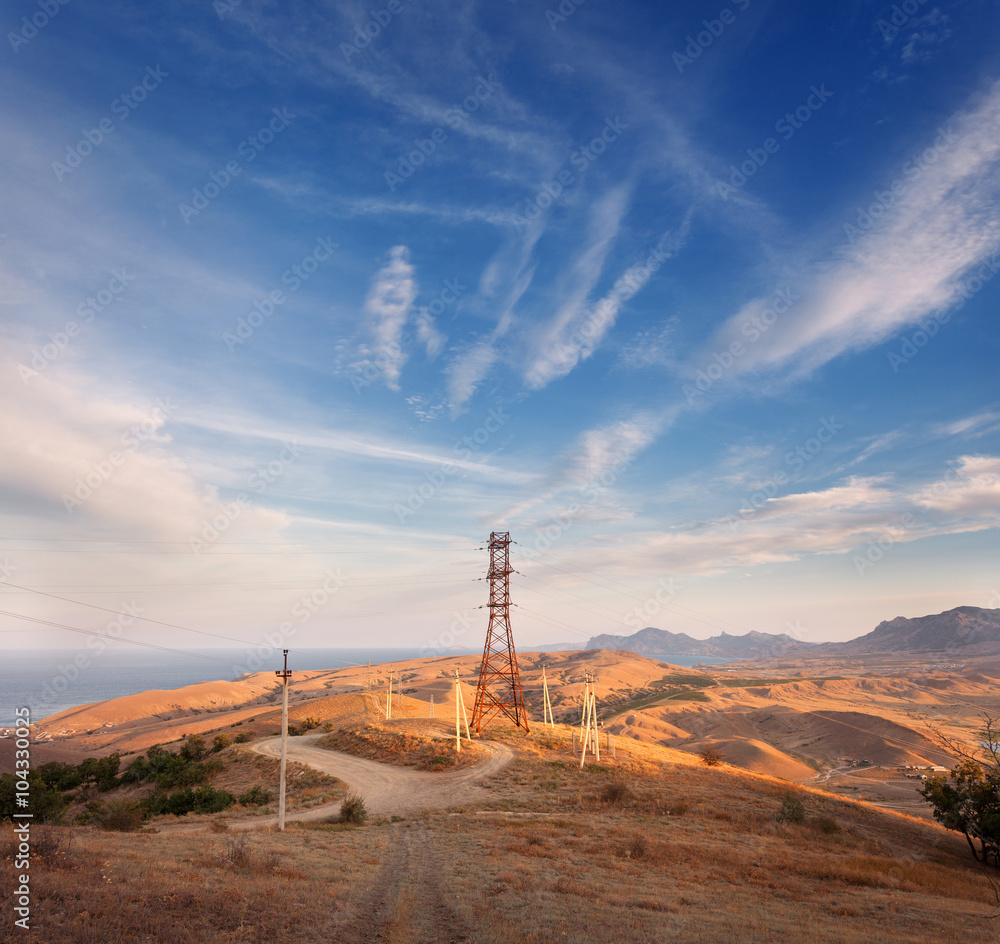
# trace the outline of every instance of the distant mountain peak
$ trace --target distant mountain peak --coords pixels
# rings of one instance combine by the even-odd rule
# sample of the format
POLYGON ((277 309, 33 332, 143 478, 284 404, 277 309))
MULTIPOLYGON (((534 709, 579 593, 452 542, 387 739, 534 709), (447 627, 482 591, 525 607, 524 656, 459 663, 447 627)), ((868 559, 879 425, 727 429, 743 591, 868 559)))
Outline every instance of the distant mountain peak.
POLYGON ((773 635, 753 630, 741 636, 722 631, 719 635, 703 640, 696 639, 684 633, 676 633, 652 627, 646 627, 629 636, 604 634, 592 637, 587 644, 587 649, 627 649, 638 654, 659 659, 668 659, 672 657, 702 657, 740 659, 767 658, 810 648, 816 644, 794 640, 785 634, 773 635))

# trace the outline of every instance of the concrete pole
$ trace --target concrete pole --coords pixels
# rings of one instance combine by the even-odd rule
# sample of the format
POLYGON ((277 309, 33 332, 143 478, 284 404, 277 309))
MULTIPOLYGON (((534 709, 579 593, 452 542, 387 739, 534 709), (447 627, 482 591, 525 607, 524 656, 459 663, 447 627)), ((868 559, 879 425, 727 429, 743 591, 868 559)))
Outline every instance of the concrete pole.
POLYGON ((456 746, 456 752, 461 752, 461 746, 460 719, 459 712, 459 704, 461 697, 460 685, 457 668, 455 671, 455 724, 456 746))
POLYGON ((282 716, 282 733, 279 784, 279 801, 278 824, 279 831, 283 831, 285 826, 286 763, 288 716, 288 683, 290 674, 287 668, 287 660, 288 650, 284 650, 284 670, 275 673, 281 677, 283 689, 282 716))
POLYGON ((547 682, 545 667, 543 665, 543 723, 547 723, 550 727, 554 727, 554 719, 547 682))

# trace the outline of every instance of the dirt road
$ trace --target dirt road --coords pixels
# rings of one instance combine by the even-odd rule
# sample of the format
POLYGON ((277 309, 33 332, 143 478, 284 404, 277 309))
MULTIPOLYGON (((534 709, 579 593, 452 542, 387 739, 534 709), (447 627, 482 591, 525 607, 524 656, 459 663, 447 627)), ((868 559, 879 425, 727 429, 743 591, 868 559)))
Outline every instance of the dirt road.
MULTIPOLYGON (((479 782, 501 770, 513 757, 511 750, 502 744, 479 741, 479 747, 489 752, 489 758, 483 763, 451 772, 425 772, 374 761, 317 747, 313 743, 324 735, 318 734, 288 739, 288 760, 304 764, 345 781, 350 791, 362 795, 369 813, 380 816, 411 813, 419 810, 480 802, 491 795, 479 782)), ((338 803, 301 811, 289 811, 285 818, 303 820, 321 818, 329 815, 340 807, 338 803)), ((280 757, 280 736, 257 743, 253 748, 256 752, 272 758, 280 757)), ((254 820, 254 824, 263 825, 274 817, 261 817, 254 820)))
POLYGON ((469 928, 451 905, 439 879, 443 869, 443 855, 432 835, 424 826, 392 826, 391 839, 371 888, 358 901, 337 934, 336 939, 340 944, 458 944, 469 940, 469 928))

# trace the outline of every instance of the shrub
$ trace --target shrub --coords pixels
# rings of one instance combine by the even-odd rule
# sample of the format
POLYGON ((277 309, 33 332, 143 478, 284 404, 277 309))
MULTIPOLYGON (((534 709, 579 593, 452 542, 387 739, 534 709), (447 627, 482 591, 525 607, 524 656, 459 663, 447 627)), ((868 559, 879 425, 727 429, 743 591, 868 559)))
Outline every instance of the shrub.
POLYGON ((195 790, 188 788, 168 794, 164 791, 158 791, 141 801, 141 806, 151 815, 171 814, 176 815, 185 815, 192 812, 201 813, 213 813, 222 811, 235 803, 234 795, 222 790, 217 790, 209 786, 203 786, 195 790))
POLYGON ((257 806, 264 805, 270 802, 272 798, 272 793, 264 789, 258 785, 248 790, 239 796, 239 804, 246 806, 257 806))
POLYGON ((833 835, 840 832, 840 826, 838 822, 831 817, 824 817, 817 820, 816 824, 823 833, 829 835, 833 835))
POLYGON ((641 833, 635 835, 632 840, 628 849, 628 854, 631 859, 640 859, 645 857, 648 852, 648 844, 646 839, 641 833))
MULTIPOLYGON (((36 769, 28 773, 27 780, 29 784, 31 811, 34 817, 33 822, 58 822, 68 801, 58 789, 46 786, 36 769)), ((13 819, 14 813, 25 812, 18 805, 16 783, 21 781, 12 774, 2 774, 0 778, 0 820, 13 819)))
POLYGON ((717 749, 713 747, 708 747, 701 751, 699 756, 705 766, 712 767, 719 765, 725 760, 725 755, 717 749))
POLYGON ((137 802, 122 799, 109 802, 103 811, 93 813, 93 819, 101 829, 110 831, 131 832, 139 829, 145 818, 145 812, 137 802))
POLYGON ((231 736, 227 734, 222 733, 215 736, 213 743, 212 752, 217 753, 229 746, 232 742, 231 736))
MULTIPOLYGON (((31 834, 31 856, 52 862, 60 858, 64 858, 71 849, 72 841, 72 835, 60 830, 53 830, 47 826, 31 834)), ((13 850, 10 855, 14 855, 13 850)))
POLYGON ((134 759, 120 776, 121 783, 138 783, 147 780, 153 772, 152 763, 143 756, 139 756, 134 759))
POLYGON ((340 823, 355 825, 361 825, 368 819, 368 812, 362 798, 356 794, 349 794, 343 801, 340 811, 339 818, 340 823))
POLYGON ((622 805, 632 798, 633 794, 628 784, 620 779, 607 784, 602 791, 601 798, 606 803, 618 805, 622 805))
POLYGON ((228 839, 226 843, 226 857, 233 866, 240 867, 250 868, 252 855, 250 844, 246 836, 241 834, 228 839))
POLYGON ((180 757, 187 761, 198 761, 202 759, 207 752, 204 739, 197 735, 192 734, 187 737, 180 750, 180 757))
POLYGON ((245 743, 251 741, 253 736, 252 732, 242 732, 237 734, 235 738, 235 743, 245 743))
POLYGON ((791 791, 787 791, 784 795, 781 808, 776 817, 778 822, 793 824, 800 824, 804 822, 805 818, 805 807, 795 796, 791 791))
POLYGON ((82 778, 77 767, 71 764, 56 762, 50 762, 40 765, 37 769, 38 776, 45 785, 61 791, 71 790, 81 785, 82 778))
POLYGON ((101 792, 106 792, 119 785, 117 774, 120 766, 120 754, 114 753, 104 758, 87 758, 77 768, 82 783, 93 782, 101 792))

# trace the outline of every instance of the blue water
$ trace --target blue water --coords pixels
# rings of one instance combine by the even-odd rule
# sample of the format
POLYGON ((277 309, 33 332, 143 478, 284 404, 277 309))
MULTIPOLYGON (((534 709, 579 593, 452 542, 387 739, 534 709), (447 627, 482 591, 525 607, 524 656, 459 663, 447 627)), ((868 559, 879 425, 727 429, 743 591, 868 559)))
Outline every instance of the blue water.
MULTIPOLYGON (((30 707, 33 722, 70 708, 154 689, 171 689, 206 681, 232 680, 245 673, 282 668, 280 653, 263 664, 243 650, 201 650, 198 656, 120 647, 99 651, 77 650, 0 650, 4 670, 0 675, 0 727, 13 726, 15 719, 15 709, 24 706, 30 707)), ((303 649, 290 652, 289 668, 293 670, 342 668, 349 665, 363 665, 369 660, 374 664, 417 658, 423 654, 417 649, 303 649)))

